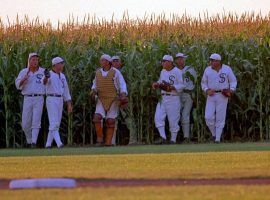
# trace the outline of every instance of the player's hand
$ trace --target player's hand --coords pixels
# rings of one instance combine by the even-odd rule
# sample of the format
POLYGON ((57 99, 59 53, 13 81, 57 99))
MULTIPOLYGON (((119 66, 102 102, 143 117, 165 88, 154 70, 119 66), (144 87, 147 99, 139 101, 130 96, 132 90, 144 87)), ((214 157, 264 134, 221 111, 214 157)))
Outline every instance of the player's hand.
POLYGON ((216 90, 210 89, 209 88, 206 92, 207 95, 212 96, 214 95, 215 91, 216 90))
POLYGON ((46 78, 50 78, 50 71, 47 69, 44 70, 44 75, 46 78))
POLYGON ((119 97, 119 104, 120 108, 124 109, 127 108, 128 104, 128 99, 126 93, 121 93, 119 97))
POLYGON ((68 100, 67 104, 67 108, 68 114, 71 114, 73 110, 73 108, 70 100, 69 102, 68 100))
POLYGON ((155 89, 157 89, 159 87, 159 83, 155 82, 152 84, 152 88, 155 89))
POLYGON ((29 74, 28 76, 29 71, 23 78, 20 83, 20 86, 25 85, 23 84, 27 83, 27 82, 29 78, 29 74))

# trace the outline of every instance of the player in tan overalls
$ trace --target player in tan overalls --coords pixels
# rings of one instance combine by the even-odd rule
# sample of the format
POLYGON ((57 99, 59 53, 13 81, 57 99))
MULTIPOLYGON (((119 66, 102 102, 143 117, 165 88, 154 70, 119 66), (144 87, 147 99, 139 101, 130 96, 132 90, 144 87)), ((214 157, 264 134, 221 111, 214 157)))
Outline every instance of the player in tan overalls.
POLYGON ((125 81, 120 71, 113 67, 112 67, 111 63, 112 61, 109 55, 103 54, 100 59, 100 63, 101 67, 97 69, 95 77, 93 81, 91 96, 97 96, 97 100, 96 109, 93 119, 95 126, 97 138, 96 146, 101 146, 104 144, 103 133, 103 128, 102 123, 104 118, 106 121, 106 129, 105 146, 111 146, 111 143, 115 127, 115 120, 118 114, 119 108, 119 103, 126 101, 127 95, 127 90, 125 81))

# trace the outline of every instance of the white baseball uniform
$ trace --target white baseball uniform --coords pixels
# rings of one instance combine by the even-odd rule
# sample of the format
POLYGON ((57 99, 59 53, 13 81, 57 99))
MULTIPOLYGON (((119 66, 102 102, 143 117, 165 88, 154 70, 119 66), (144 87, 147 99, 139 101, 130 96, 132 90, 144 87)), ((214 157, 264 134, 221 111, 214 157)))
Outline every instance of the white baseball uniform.
MULTIPOLYGON (((103 77, 107 76, 110 70, 115 70, 114 81, 114 85, 116 89, 118 94, 120 93, 124 93, 128 94, 127 92, 127 88, 126 83, 120 71, 117 69, 113 67, 108 71, 104 71, 103 68, 96 69, 101 71, 103 77)), ((117 117, 119 108, 118 101, 114 101, 111 106, 107 113, 106 112, 103 106, 101 101, 98 98, 97 102, 96 109, 95 113, 101 114, 103 118, 109 118, 114 119, 117 117)), ((97 91, 96 78, 93 80, 93 84, 91 89, 97 91)))
POLYGON ((42 79, 44 75, 44 68, 40 67, 39 67, 37 71, 33 72, 29 71, 28 67, 20 71, 19 75, 18 76, 15 81, 16 88, 21 91, 21 92, 24 97, 23 105, 22 120, 22 128, 26 136, 27 144, 32 144, 30 143, 36 144, 39 132, 39 130, 41 126, 41 119, 43 108, 44 100, 45 88, 42 82, 42 79), (20 84, 21 80, 28 74, 29 77, 28 80, 24 82, 24 84, 20 86, 20 84))
POLYGON ((191 93, 195 86, 195 83, 197 78, 197 74, 193 67, 187 66, 185 66, 182 70, 180 69, 182 72, 183 76, 183 80, 186 87, 180 95, 181 107, 181 118, 180 116, 182 128, 184 136, 184 138, 189 138, 190 136, 190 113, 192 108, 193 102, 193 100, 191 96, 191 93))
POLYGON ((164 139, 166 139, 165 128, 165 121, 166 115, 168 118, 171 135, 171 141, 176 142, 177 134, 179 130, 179 126, 178 124, 180 117, 180 109, 181 105, 180 101, 179 94, 185 87, 182 76, 182 72, 176 67, 169 71, 162 69, 158 83, 165 81, 169 83, 173 86, 175 87, 176 91, 174 90, 170 92, 162 91, 161 90, 162 98, 156 107, 155 118, 155 124, 157 129, 158 129, 160 136, 164 139))
POLYGON ((236 91, 237 82, 236 78, 232 70, 229 66, 222 64, 221 68, 218 72, 209 66, 205 69, 201 83, 202 90, 206 92, 208 89, 212 89, 216 91, 213 96, 207 96, 207 99, 205 111, 205 117, 206 123, 209 128, 211 132, 213 137, 215 137, 215 141, 219 143, 221 136, 225 123, 228 98, 221 94, 221 89, 229 89, 233 91, 236 91))
POLYGON ((63 106, 63 102, 71 101, 71 97, 70 94, 69 89, 65 75, 62 73, 58 74, 51 70, 50 73, 50 77, 46 85, 46 105, 48 113, 49 123, 49 131, 47 140, 46 145, 46 147, 51 147, 51 146, 53 139, 54 139, 58 147, 62 147, 62 143, 60 138, 59 131, 60 126, 62 117, 63 106))

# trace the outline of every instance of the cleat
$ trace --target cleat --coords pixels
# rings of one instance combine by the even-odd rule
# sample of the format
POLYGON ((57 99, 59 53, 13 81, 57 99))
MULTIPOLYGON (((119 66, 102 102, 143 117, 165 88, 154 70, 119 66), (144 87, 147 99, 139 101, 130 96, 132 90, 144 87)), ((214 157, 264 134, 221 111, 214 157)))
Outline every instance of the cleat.
POLYGON ((165 144, 168 142, 163 138, 161 137, 155 141, 154 140, 154 144, 158 144, 156 145, 161 144, 165 144))

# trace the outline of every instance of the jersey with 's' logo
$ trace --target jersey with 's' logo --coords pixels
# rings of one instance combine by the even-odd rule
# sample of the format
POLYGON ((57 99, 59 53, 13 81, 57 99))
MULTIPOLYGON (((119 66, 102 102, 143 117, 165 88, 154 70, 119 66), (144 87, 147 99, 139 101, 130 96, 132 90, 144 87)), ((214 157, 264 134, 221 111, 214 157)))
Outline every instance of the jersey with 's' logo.
POLYGON ((45 87, 42 82, 42 81, 44 74, 44 68, 40 67, 39 67, 37 71, 33 72, 29 71, 29 68, 27 67, 20 71, 20 72, 18 76, 15 81, 15 82, 17 89, 21 90, 23 95, 38 94, 45 94, 45 87), (28 75, 28 79, 24 84, 20 86, 20 84, 21 80, 27 75, 28 75))
POLYGON ((207 67, 204 72, 201 84, 204 91, 208 89, 220 90, 225 89, 229 89, 234 90, 236 89, 237 81, 235 76, 232 70, 229 66, 222 64, 222 66, 220 70, 218 71, 215 70, 210 66, 207 67))
POLYGON ((171 85, 175 87, 177 91, 173 91, 170 93, 176 94, 180 92, 185 87, 182 75, 182 72, 176 67, 175 67, 169 71, 162 69, 158 82, 159 83, 163 82, 164 81, 168 82, 171 85))
POLYGON ((185 66, 182 70, 184 83, 186 87, 185 89, 192 90, 194 89, 196 80, 197 78, 197 74, 193 67, 187 66, 185 66))

